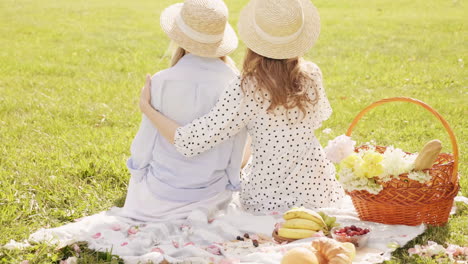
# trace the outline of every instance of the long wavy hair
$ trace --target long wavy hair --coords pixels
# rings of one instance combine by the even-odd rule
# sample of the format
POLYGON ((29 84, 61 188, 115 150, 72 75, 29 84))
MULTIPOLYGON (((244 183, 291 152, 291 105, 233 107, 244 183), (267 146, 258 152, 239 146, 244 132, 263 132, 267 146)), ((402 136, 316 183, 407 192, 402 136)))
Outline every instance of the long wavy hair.
MULTIPOLYGON (((255 80, 257 84, 256 88, 263 98, 265 98, 265 93, 267 93, 271 102, 267 110, 270 112, 280 106, 284 107, 287 110, 297 108, 306 116, 307 110, 307 106, 316 104, 318 100, 318 93, 316 85, 306 85, 314 81, 301 65, 301 58, 281 59, 271 59, 258 54, 247 48, 247 52, 244 61, 242 73, 242 83, 248 80, 255 80), (310 88, 315 89, 314 93, 316 96, 310 99, 310 88)), ((243 87, 244 92, 246 92, 245 88, 243 87)))

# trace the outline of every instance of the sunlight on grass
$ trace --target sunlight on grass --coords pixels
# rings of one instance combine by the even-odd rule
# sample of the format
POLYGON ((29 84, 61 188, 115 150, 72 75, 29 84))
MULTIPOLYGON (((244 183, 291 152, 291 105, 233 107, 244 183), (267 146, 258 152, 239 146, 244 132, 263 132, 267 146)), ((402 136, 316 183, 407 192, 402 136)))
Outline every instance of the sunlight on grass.
MULTIPOLYGON (((107 209, 114 205, 122 205, 129 177, 125 164, 131 141, 139 125, 140 115, 137 106, 138 95, 146 73, 153 73, 168 66, 168 58, 164 57, 169 41, 159 27, 159 15, 165 6, 180 1, 68 0, 60 1, 2 0, 0 4, 0 115, 0 224, 0 246, 12 239, 20 241, 39 228, 60 226, 77 218, 107 209)), ((460 1, 435 0, 331 1, 319 0, 314 2, 321 12, 322 30, 318 44, 305 56, 321 67, 334 114, 317 133, 323 144, 344 132, 353 118, 362 108, 379 99, 396 96, 414 97, 428 103, 445 117, 457 135, 460 149, 460 174, 466 176, 467 126, 467 77, 465 64, 468 60, 467 4, 460 1), (332 128, 331 134, 320 133, 323 128, 332 128)), ((451 152, 447 134, 437 120, 421 108, 403 103, 395 103, 380 107, 365 117, 355 129, 354 137, 361 143, 374 139, 381 145, 394 145, 408 151, 418 151, 426 141, 436 138, 442 140, 445 152, 451 152)), ((405 250, 413 244, 432 240, 468 246, 468 208, 459 204, 461 209, 446 227, 432 228, 405 248, 396 252, 394 263, 410 263, 405 250)), ((74 254, 68 250, 57 251, 50 246, 38 245, 28 251, 11 251, 0 249, 0 263, 15 263, 27 258, 33 263, 49 263, 74 254)), ((82 255, 82 263, 119 263, 111 254, 101 254, 85 251, 82 255)), ((241 7, 248 1, 226 0, 231 12, 230 21, 235 27, 241 7)), ((232 56, 240 66, 246 46, 240 42, 240 47, 232 56)), ((463 177, 460 194, 468 197, 468 179, 463 177)))

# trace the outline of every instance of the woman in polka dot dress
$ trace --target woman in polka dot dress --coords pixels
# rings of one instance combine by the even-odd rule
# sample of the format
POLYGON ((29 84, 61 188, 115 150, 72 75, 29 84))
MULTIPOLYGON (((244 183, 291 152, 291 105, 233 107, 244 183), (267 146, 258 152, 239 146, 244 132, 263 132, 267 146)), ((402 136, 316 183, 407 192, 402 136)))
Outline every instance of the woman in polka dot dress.
MULTIPOLYGON (((240 201, 245 210, 255 213, 262 213, 270 211, 284 211, 294 206, 304 206, 310 208, 331 207, 336 206, 345 194, 336 179, 334 167, 326 158, 323 150, 313 131, 320 127, 322 122, 330 117, 332 111, 323 87, 321 71, 317 65, 303 60, 301 56, 307 52, 318 37, 319 27, 319 17, 316 9, 309 0, 256 0, 250 2, 241 13, 241 19, 238 26, 240 36, 248 48, 244 63, 242 75, 226 89, 216 105, 208 114, 183 127, 162 115, 150 105, 150 91, 146 87, 142 92, 140 108, 167 140, 175 145, 177 150, 186 156, 197 155, 228 139, 246 127, 251 138, 252 156, 244 170, 241 177, 242 187, 240 194, 240 201)), ((150 86, 148 78, 145 87, 150 86)))

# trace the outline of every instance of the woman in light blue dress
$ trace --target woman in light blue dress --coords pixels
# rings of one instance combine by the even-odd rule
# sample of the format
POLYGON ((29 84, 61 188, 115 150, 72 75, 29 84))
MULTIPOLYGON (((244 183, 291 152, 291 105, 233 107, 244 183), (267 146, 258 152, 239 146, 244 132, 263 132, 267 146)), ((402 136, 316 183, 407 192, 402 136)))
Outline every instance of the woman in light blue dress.
MULTIPOLYGON (((240 171, 247 134, 245 130, 214 148, 195 157, 187 158, 180 153, 163 137, 144 115, 140 128, 131 146, 131 156, 127 163, 131 176, 125 206, 118 211, 119 215, 143 221, 163 221, 186 218, 189 213, 196 209, 211 211, 224 206, 230 201, 233 191, 238 190, 240 185, 240 171)), ((151 92, 156 95, 152 106, 181 124, 187 124, 209 112, 217 102, 224 89, 237 77, 237 71, 231 60, 226 56, 236 48, 238 41, 234 31, 227 22, 228 10, 222 0, 204 1, 187 0, 184 4, 176 4, 166 9, 161 16, 161 26, 167 34, 179 47, 173 56, 172 67, 156 73, 151 79, 151 92)))

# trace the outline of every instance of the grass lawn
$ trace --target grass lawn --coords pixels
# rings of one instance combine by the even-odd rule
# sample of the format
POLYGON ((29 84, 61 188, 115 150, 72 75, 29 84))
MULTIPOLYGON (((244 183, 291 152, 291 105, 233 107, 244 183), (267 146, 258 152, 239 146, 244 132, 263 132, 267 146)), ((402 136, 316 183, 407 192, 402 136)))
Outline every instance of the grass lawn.
MULTIPOLYGON (((153 73, 169 65, 165 54, 169 41, 159 27, 159 15, 164 7, 177 1, 159 0, 61 0, 1 0, 0 6, 0 246, 12 239, 23 240, 40 227, 56 227, 80 217, 93 214, 116 205, 122 205, 129 177, 125 164, 131 141, 137 130, 140 119, 137 100, 146 73, 153 73)), ((333 0, 315 0, 322 17, 322 33, 317 45, 306 56, 322 68, 329 98, 335 112, 322 128, 332 128, 331 134, 318 133, 322 143, 343 133, 357 112, 372 102, 386 97, 401 96, 413 97, 424 101, 439 111, 451 125, 457 136, 460 149, 460 174, 467 175, 468 128, 467 86, 468 38, 467 2, 459 0, 333 0)), ((437 138, 445 144, 444 151, 451 152, 448 136, 436 119, 419 107, 403 103, 393 103, 372 111, 357 127, 353 138, 361 142, 374 140, 383 145, 394 145, 408 151, 418 151, 426 141, 437 138)), ((429 240, 468 246, 468 206, 459 203, 460 209, 445 227, 430 229, 409 245, 429 240)), ((34 263, 53 263, 72 253, 67 249, 59 250, 43 245, 23 251, 0 250, 0 263, 18 263, 24 259, 34 263)), ((80 263, 118 263, 111 255, 85 252, 80 263)), ((397 251, 391 263, 437 263, 407 257, 406 248, 397 251)), ((247 0, 226 0, 231 12, 230 20, 235 26, 241 8, 247 0)), ((239 66, 245 51, 242 43, 233 56, 239 66)), ((460 195, 468 196, 468 179, 462 176, 460 195)))

